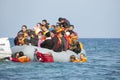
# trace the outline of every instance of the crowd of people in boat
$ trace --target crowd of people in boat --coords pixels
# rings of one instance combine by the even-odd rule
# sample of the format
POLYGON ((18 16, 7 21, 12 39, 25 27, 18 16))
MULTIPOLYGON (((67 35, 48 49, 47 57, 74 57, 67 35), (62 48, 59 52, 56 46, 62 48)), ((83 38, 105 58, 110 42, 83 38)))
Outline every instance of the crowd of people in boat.
MULTIPOLYGON (((40 47, 50 49, 56 52, 67 51, 65 50, 70 50, 78 54, 79 53, 81 52, 82 48, 83 48, 81 43, 78 40, 78 36, 76 32, 74 30, 74 25, 71 25, 69 21, 65 18, 61 18, 61 16, 58 20, 57 24, 55 25, 51 25, 46 21, 48 20, 42 20, 42 23, 37 23, 37 25, 32 29, 28 29, 26 25, 22 25, 21 29, 17 34, 16 38, 14 40, 15 45, 20 45, 18 46, 25 45, 31 45, 40 47)), ((22 51, 18 52, 17 52, 10 57, 6 57, 2 60, 7 59, 14 62, 29 62, 31 61, 30 57, 26 56, 22 51)), ((49 53, 45 54, 44 54, 37 50, 36 49, 34 55, 35 53, 34 59, 35 59, 40 62, 54 62, 54 58, 53 58, 52 54, 49 53)), ((78 59, 75 55, 71 55, 70 58, 70 62, 86 62, 87 60, 86 56, 84 55, 86 54, 81 53, 78 59)))
POLYGON ((22 25, 21 30, 18 32, 16 37, 14 41, 15 45, 31 45, 40 47, 50 49, 56 52, 59 52, 69 50, 74 51, 76 53, 80 53, 82 48, 82 44, 78 41, 78 36, 76 32, 74 30, 74 25, 71 25, 69 21, 65 18, 60 17, 59 19, 58 17, 58 21, 56 25, 51 25, 46 21, 48 20, 42 20, 42 22, 41 23, 37 23, 37 25, 32 29, 28 29, 26 25, 22 25))

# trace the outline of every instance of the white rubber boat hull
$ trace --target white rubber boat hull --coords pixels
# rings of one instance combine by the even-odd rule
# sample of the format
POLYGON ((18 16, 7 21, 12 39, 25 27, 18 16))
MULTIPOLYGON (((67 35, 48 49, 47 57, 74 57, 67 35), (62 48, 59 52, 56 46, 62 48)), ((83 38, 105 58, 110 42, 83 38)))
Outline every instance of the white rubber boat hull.
MULTIPOLYGON (((35 49, 39 49, 37 50, 43 53, 43 54, 47 53, 51 53, 53 56, 55 62, 69 62, 71 54, 72 55, 76 55, 74 56, 79 57, 79 53, 78 55, 72 51, 69 50, 61 52, 55 52, 51 50, 43 48, 36 47, 34 46, 29 46, 25 45, 23 46, 15 46, 11 48, 13 54, 20 51, 23 51, 25 55, 29 57, 33 60, 34 60, 34 53, 35 49)), ((85 53, 84 49, 80 52, 85 53)))

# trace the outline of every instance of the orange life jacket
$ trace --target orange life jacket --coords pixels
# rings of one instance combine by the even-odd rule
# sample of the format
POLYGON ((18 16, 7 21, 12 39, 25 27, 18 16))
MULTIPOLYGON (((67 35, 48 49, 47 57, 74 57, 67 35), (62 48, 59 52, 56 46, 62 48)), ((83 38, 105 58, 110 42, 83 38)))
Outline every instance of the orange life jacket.
POLYGON ((87 58, 85 56, 83 59, 79 60, 79 62, 87 62, 87 58))
POLYGON ((22 63, 26 62, 30 62, 31 59, 30 58, 26 56, 23 56, 18 58, 19 62, 23 62, 22 63))

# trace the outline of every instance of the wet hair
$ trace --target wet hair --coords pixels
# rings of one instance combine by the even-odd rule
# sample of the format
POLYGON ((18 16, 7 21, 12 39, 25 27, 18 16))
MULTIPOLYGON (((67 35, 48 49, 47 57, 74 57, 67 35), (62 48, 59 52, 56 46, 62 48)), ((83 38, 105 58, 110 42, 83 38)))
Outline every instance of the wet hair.
POLYGON ((47 20, 43 19, 45 20, 41 20, 44 21, 46 24, 47 22, 47 20))
POLYGON ((20 52, 16 52, 16 53, 11 55, 12 58, 16 58, 16 55, 20 52))
POLYGON ((36 36, 35 31, 31 30, 28 32, 28 36, 30 37, 33 36, 31 35, 36 36))
POLYGON ((71 54, 70 59, 76 59, 75 56, 76 55, 72 55, 71 54))
POLYGON ((40 23, 36 23, 39 24, 41 26, 43 25, 40 23))
POLYGON ((85 57, 86 55, 83 53, 79 54, 82 55, 85 57))
POLYGON ((51 27, 55 28, 55 25, 51 25, 51 27))
POLYGON ((63 20, 63 18, 61 17, 59 17, 58 20, 59 21, 63 20))
POLYGON ((20 58, 21 57, 25 55, 24 54, 21 50, 19 53, 20 58))
POLYGON ((22 25, 23 28, 24 26, 27 30, 27 26, 26 25, 22 25))

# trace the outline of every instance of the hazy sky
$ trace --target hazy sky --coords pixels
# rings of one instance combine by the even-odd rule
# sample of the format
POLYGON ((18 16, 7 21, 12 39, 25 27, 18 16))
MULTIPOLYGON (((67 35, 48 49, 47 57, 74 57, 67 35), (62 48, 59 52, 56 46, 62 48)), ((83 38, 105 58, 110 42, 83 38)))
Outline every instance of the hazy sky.
POLYGON ((22 25, 24 24, 28 26, 28 28, 33 28, 36 24, 36 23, 40 22, 44 19, 47 19, 50 24, 56 24, 57 21, 59 17, 64 17, 68 19, 75 27, 75 31, 78 32, 79 36, 79 38, 120 38, 120 0, 0 0, 0 37, 15 37, 17 32, 20 30, 22 25))

